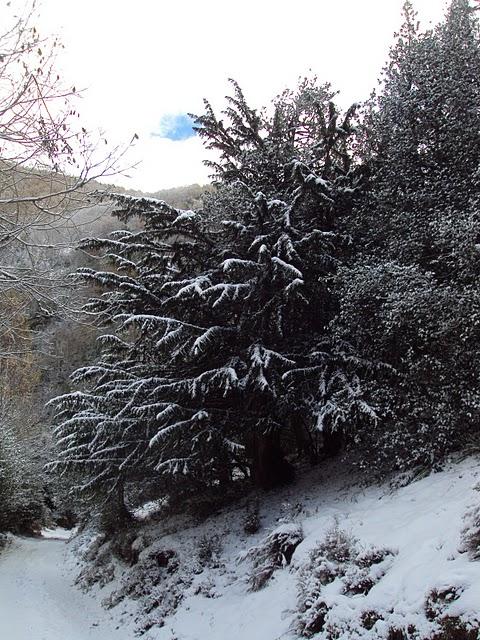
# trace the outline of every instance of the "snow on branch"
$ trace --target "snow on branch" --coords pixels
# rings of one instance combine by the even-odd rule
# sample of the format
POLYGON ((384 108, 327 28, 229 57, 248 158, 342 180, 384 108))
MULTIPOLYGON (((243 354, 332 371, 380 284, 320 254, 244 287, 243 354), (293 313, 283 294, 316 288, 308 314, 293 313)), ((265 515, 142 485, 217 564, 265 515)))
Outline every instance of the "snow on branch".
POLYGON ((272 262, 277 269, 281 270, 283 274, 296 279, 303 280, 303 275, 301 271, 292 265, 275 256, 272 258, 272 262))

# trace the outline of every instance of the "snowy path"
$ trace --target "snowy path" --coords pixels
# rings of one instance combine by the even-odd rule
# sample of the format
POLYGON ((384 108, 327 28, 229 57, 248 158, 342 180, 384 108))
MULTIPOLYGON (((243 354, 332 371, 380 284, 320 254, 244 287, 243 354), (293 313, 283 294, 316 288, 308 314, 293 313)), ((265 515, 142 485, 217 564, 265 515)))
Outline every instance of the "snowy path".
POLYGON ((72 585, 72 575, 66 567, 64 558, 65 541, 56 539, 15 538, 11 545, 0 555, 0 640, 130 640, 135 636, 125 628, 116 630, 116 624, 94 598, 84 594, 72 585))

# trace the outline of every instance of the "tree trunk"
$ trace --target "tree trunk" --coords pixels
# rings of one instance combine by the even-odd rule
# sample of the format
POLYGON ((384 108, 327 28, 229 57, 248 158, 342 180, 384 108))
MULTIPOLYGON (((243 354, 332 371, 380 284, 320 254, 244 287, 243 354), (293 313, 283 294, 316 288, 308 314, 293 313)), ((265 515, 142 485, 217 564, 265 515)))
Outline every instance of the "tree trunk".
POLYGON ((256 486, 265 489, 269 489, 289 483, 293 480, 294 472, 292 465, 286 460, 280 445, 279 436, 278 432, 266 434, 254 434, 253 441, 253 450, 252 473, 253 480, 256 486))

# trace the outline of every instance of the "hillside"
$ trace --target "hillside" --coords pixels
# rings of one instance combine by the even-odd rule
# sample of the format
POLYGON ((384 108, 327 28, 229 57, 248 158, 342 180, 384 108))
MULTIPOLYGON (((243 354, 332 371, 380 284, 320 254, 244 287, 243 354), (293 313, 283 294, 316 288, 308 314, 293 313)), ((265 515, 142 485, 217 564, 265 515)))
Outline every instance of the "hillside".
MULTIPOLYGON (((182 515, 169 517, 163 508, 151 504, 136 512, 137 524, 126 534, 119 534, 104 544, 98 534, 84 532, 70 543, 68 554, 73 550, 85 560, 79 582, 110 607, 114 617, 137 601, 136 626, 151 640, 226 640, 280 640, 314 636, 318 640, 345 640, 353 638, 412 639, 421 640, 431 638, 475 640, 480 626, 480 565, 479 558, 480 458, 472 457, 448 464, 443 471, 412 480, 400 475, 381 485, 366 486, 334 462, 305 474, 295 485, 276 493, 262 492, 244 499, 238 506, 214 512, 204 521, 182 515), (251 516, 258 503, 258 520, 251 516)), ((119 640, 131 637, 120 632, 119 640)))
MULTIPOLYGON (((35 231, 54 228, 60 235, 70 229, 72 221, 68 219, 73 215, 73 221, 82 216, 79 212, 95 208, 98 203, 97 193, 117 193, 153 197, 165 201, 172 206, 183 209, 197 208, 201 206, 204 193, 212 188, 208 185, 193 184, 151 192, 143 192, 133 189, 126 189, 116 184, 92 179, 76 189, 79 178, 66 174, 27 166, 15 165, 0 159, 0 185, 2 204, 2 214, 6 222, 18 231, 22 229, 26 232, 31 228, 35 231)), ((95 230, 95 225, 89 231, 95 230)), ((109 215, 109 208, 105 215, 109 215)))
POLYGON ((145 195, 93 182, 76 192, 70 178, 5 168, 9 180, 2 199, 0 346, 0 640, 79 640, 84 638, 170 640, 480 640, 480 23, 468 0, 451 0, 444 21, 422 32, 410 1, 404 2, 403 21, 378 86, 367 103, 343 109, 335 87, 311 75, 258 108, 234 79, 221 110, 208 101, 188 125, 208 153, 214 187, 186 186, 145 195))

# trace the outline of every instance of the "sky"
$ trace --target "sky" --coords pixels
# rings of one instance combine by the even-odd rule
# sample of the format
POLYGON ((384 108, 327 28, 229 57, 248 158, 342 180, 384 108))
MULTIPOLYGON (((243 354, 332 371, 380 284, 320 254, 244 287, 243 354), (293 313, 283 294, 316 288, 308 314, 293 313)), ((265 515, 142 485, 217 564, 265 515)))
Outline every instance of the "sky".
MULTIPOLYGON (((321 82, 329 81, 340 94, 338 100, 343 105, 366 98, 373 89, 401 21, 402 0, 246 0, 234 2, 213 0, 41 0, 40 27, 43 32, 58 34, 65 47, 59 56, 58 65, 64 82, 83 90, 79 108, 84 125, 91 131, 101 130, 111 144, 127 144, 135 133, 139 138, 122 160, 124 167, 138 163, 136 167, 110 180, 127 187, 150 191, 187 184, 208 182, 208 171, 201 163, 207 156, 198 137, 193 135, 187 113, 202 113, 204 97, 219 111, 225 104, 224 97, 229 91, 228 77, 232 77, 239 82, 251 106, 262 107, 285 88, 293 88, 300 76, 316 74, 321 82)), ((427 27, 441 19, 445 9, 445 0, 413 0, 422 25, 427 27)))

